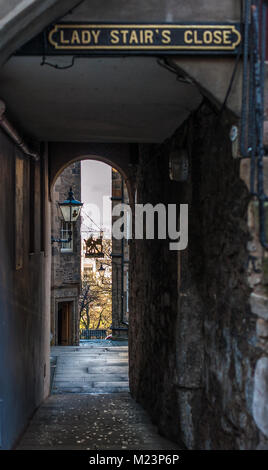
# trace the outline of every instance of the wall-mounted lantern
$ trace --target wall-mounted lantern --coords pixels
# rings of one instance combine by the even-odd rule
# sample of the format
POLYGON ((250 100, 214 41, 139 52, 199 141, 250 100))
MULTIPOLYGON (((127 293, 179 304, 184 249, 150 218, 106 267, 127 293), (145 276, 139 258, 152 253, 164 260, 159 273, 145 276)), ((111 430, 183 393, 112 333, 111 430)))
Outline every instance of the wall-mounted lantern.
POLYGON ((103 267, 102 263, 100 267, 98 270, 100 276, 102 280, 103 280, 105 272, 105 267, 103 267))
MULTIPOLYGON (((64 200, 63 202, 59 202, 59 207, 61 211, 62 216, 65 222, 68 223, 76 222, 80 214, 81 209, 83 205, 84 204, 74 198, 74 195, 71 187, 70 190, 68 194, 68 199, 64 200)), ((69 237, 68 239, 56 239, 52 237, 51 236, 51 241, 52 243, 56 242, 61 243, 70 243, 72 240, 72 233, 71 229, 68 233, 69 237)))

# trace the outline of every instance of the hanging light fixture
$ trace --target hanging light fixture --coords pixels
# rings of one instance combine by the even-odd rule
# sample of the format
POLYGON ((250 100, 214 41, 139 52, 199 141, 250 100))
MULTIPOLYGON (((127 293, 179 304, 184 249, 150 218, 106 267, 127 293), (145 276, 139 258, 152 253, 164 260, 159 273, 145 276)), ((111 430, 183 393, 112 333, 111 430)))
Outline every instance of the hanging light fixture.
POLYGON ((101 279, 103 279, 105 272, 105 267, 103 267, 102 263, 100 267, 98 270, 99 273, 101 277, 101 279))
MULTIPOLYGON (((61 211, 62 216, 65 222, 68 223, 76 222, 80 214, 83 203, 82 203, 74 198, 73 192, 71 187, 70 190, 68 194, 68 199, 64 200, 63 202, 59 202, 59 207, 61 211)), ((51 242, 68 243, 72 242, 72 232, 70 229, 68 233, 70 238, 66 239, 59 239, 51 238, 51 242)))
POLYGON ((84 204, 79 201, 74 199, 74 195, 71 187, 70 190, 68 194, 68 199, 60 203, 59 204, 60 209, 64 220, 66 222, 76 222, 80 214, 81 209, 83 205, 84 204))

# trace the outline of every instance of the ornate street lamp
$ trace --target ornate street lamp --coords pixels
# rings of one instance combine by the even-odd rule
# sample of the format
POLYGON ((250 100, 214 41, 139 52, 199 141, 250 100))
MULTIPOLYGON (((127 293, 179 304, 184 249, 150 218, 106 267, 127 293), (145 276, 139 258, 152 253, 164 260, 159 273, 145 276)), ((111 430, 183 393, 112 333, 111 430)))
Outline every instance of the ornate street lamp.
POLYGON ((103 279, 105 272, 105 267, 103 267, 102 263, 100 267, 98 270, 100 276, 102 280, 103 280, 103 279))
MULTIPOLYGON (((76 222, 80 214, 81 209, 83 205, 84 204, 74 198, 74 195, 71 187, 70 190, 68 194, 68 199, 62 202, 59 202, 59 207, 61 211, 62 216, 65 222, 69 223, 76 222)), ((70 243, 72 240, 72 232, 70 229, 68 233, 69 237, 68 239, 56 239, 52 237, 51 236, 51 241, 52 243, 56 242, 63 243, 70 243)))

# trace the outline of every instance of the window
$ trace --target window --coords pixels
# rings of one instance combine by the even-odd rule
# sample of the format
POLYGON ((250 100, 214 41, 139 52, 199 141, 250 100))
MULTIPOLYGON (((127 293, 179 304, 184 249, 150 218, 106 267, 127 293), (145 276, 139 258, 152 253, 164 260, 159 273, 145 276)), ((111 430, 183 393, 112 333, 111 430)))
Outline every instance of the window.
POLYGON ((72 233, 72 239, 69 243, 65 243, 67 242, 61 244, 61 252, 73 252, 73 228, 73 224, 69 222, 62 221, 61 228, 61 239, 65 239, 68 240, 69 238, 69 231, 71 231, 72 233))

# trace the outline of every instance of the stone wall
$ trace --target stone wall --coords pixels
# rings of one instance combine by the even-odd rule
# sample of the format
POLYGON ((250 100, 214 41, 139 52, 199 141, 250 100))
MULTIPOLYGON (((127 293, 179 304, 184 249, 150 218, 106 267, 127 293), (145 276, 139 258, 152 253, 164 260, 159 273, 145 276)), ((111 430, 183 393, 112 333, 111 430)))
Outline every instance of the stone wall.
MULTIPOLYGON (((177 284, 178 260, 177 253, 169 251, 168 240, 132 240, 130 244, 130 285, 129 356, 130 390, 135 399, 145 407, 161 431, 177 441, 179 437, 179 421, 176 382, 176 337, 177 303, 178 299, 177 284)), ((151 145, 141 145, 137 173, 137 181, 135 203, 142 204, 174 203, 178 201, 178 195, 179 185, 169 181, 168 156, 159 147, 151 145)))
POLYGON ((1 189, 2 187, 0 208, 1 220, 0 243, 0 417, 0 449, 10 449, 24 429, 32 414, 49 392, 49 367, 49 311, 48 304, 50 280, 48 276, 50 261, 50 253, 47 234, 48 222, 44 217, 48 212, 48 193, 47 160, 44 153, 40 163, 33 163, 21 153, 4 133, 0 132, 1 189))
MULTIPOLYGON (((69 344, 75 345, 79 344, 79 331, 78 304, 81 280, 81 243, 80 230, 81 222, 79 217, 78 221, 73 225, 72 248, 71 252, 63 251, 60 243, 54 243, 52 249, 52 269, 51 274, 52 278, 51 285, 52 290, 51 301, 51 324, 53 337, 52 344, 58 344, 58 306, 59 302, 71 302, 71 312, 70 325, 69 344)), ((58 202, 66 199, 71 186, 76 200, 81 200, 81 166, 80 161, 72 164, 63 170, 61 174, 57 179, 53 188, 52 197, 52 210, 51 214, 52 220, 52 236, 55 238, 61 238, 61 225, 62 219, 58 205, 58 202)))
POLYGON ((160 147, 150 145, 140 146, 140 163, 137 169, 137 203, 189 203, 189 243, 187 249, 179 253, 169 251, 168 242, 159 240, 133 241, 131 248, 131 281, 132 285, 130 327, 130 379, 131 393, 150 413, 162 433, 192 449, 253 449, 267 446, 266 428, 263 424, 267 415, 267 344, 266 351, 259 345, 267 336, 266 320, 267 310, 263 309, 257 324, 258 337, 256 333, 256 312, 251 311, 249 302, 251 290, 248 280, 248 245, 251 239, 248 222, 249 191, 240 177, 240 161, 232 158, 229 133, 234 118, 224 113, 220 114, 207 100, 176 133, 172 138, 160 147), (179 182, 169 180, 169 155, 174 152, 180 155, 188 154, 189 171, 187 181, 179 182), (261 388, 264 394, 262 402, 256 398, 261 388))
MULTIPOLYGON (((254 419, 260 431, 260 442, 258 448, 267 450, 268 430, 268 291, 267 287, 268 285, 267 268, 268 252, 261 246, 259 238, 259 225, 258 202, 253 198, 248 207, 248 224, 251 236, 248 245, 248 281, 251 288, 250 302, 252 317, 256 323, 256 336, 255 341, 260 352, 260 356, 255 366, 253 396, 253 413, 254 419)), ((243 179, 248 187, 250 187, 250 161, 247 159, 241 161, 240 172, 241 179, 243 179)), ((268 158, 264 156, 263 163, 264 185, 265 192, 268 193, 268 158)), ((268 216, 266 205, 266 240, 268 235, 267 215, 268 216)))
MULTIPOLYGON (((119 335, 123 336, 127 335, 128 309, 128 304, 127 300, 128 292, 128 276, 129 248, 127 239, 118 240, 113 237, 112 240, 112 329, 115 336, 119 335)), ((119 204, 128 204, 129 201, 127 188, 121 175, 118 171, 112 169, 112 210, 119 204)), ((112 223, 116 221, 119 217, 113 215, 112 219, 112 223)))

